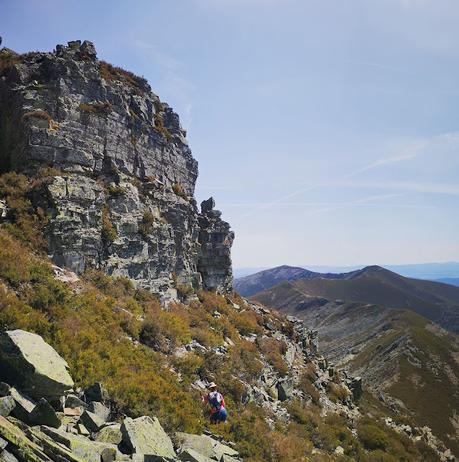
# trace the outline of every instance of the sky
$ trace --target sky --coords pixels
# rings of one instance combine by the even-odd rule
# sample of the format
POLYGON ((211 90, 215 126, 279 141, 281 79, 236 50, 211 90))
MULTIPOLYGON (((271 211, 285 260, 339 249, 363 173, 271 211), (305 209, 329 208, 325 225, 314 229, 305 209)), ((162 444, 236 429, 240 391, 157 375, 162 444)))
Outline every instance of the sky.
POLYGON ((268 267, 282 264, 301 265, 356 265, 459 261, 459 0, 149 0, 123 1, 0 0, 0 32, 5 46, 20 52, 54 49, 56 44, 79 38, 94 41, 100 58, 146 77, 156 93, 179 113, 200 171, 196 192, 199 201, 212 196, 237 235, 232 252, 234 267, 268 267))

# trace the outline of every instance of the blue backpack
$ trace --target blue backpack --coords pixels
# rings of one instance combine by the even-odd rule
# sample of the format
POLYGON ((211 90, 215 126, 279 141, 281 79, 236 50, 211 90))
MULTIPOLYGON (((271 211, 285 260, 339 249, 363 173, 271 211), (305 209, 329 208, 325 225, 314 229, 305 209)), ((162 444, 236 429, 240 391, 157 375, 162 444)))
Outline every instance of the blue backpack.
POLYGON ((222 399, 220 393, 216 392, 213 392, 215 393, 209 394, 209 399, 208 401, 209 403, 212 408, 218 410, 216 411, 220 411, 222 406, 222 399))

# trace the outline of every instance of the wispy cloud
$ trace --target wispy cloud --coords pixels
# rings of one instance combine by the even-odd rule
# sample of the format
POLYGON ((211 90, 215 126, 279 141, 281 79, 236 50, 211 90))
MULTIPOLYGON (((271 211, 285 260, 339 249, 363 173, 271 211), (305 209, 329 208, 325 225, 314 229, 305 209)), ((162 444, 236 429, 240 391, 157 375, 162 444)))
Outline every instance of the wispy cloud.
POLYGON ((336 183, 336 187, 361 188, 366 188, 386 190, 401 191, 419 193, 434 194, 451 195, 455 196, 459 195, 459 184, 434 183, 428 182, 400 181, 384 181, 380 182, 368 181, 353 181, 348 182, 336 183))
MULTIPOLYGON (((371 162, 345 175, 340 179, 328 182, 317 183, 294 191, 269 202, 253 206, 252 209, 243 214, 240 218, 245 218, 282 204, 283 206, 287 204, 289 200, 305 193, 322 188, 329 188, 350 187, 354 186, 358 188, 374 188, 401 191, 436 194, 459 195, 459 185, 453 184, 443 184, 408 181, 403 181, 397 182, 391 181, 375 183, 374 181, 355 181, 354 179, 365 173, 373 170, 395 165, 400 163, 412 161, 427 152, 428 147, 429 148, 447 145, 449 150, 456 152, 459 148, 459 132, 453 132, 451 133, 446 133, 426 139, 414 141, 402 149, 398 152, 392 153, 384 157, 371 162)), ((351 206, 358 206, 358 202, 354 201, 351 206)), ((364 198, 362 204, 369 198, 364 198)))
POLYGON ((411 144, 406 148, 399 153, 382 158, 375 161, 353 172, 350 176, 355 176, 364 172, 388 165, 394 164, 408 160, 413 159, 419 156, 422 152, 424 148, 428 145, 429 141, 423 140, 425 141, 415 142, 411 144))

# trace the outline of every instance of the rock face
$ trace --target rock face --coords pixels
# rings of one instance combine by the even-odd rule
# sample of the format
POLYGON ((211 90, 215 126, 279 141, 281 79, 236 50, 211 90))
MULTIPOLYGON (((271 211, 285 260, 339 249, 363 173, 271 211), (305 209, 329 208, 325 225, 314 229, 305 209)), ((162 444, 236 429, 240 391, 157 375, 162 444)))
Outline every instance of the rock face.
MULTIPOLYGON (((54 53, 29 53, 25 55, 14 55, 11 66, 3 70, 0 79, 0 173, 12 170, 31 175, 42 175, 46 168, 51 179, 39 199, 40 205, 51 218, 45 232, 49 245, 49 250, 55 263, 80 273, 89 268, 100 268, 110 274, 129 277, 145 288, 163 295, 174 295, 174 286, 185 285, 225 292, 232 288, 230 249, 234 236, 229 226, 211 206, 199 214, 193 194, 198 172, 197 163, 191 153, 177 115, 153 93, 144 79, 98 60, 94 46, 89 42, 74 41, 65 46, 58 45, 54 53)), ((13 53, 3 48, 0 53, 13 53)))
POLYGON ((136 419, 126 418, 121 427, 121 431, 124 444, 134 453, 138 453, 142 454, 173 458, 175 457, 175 453, 171 439, 164 431, 159 423, 158 419, 145 416, 136 419))
POLYGON ((0 332, 0 375, 18 386, 30 396, 37 398, 55 398, 60 396, 66 391, 72 388, 74 384, 68 370, 68 366, 65 360, 59 356, 57 352, 38 335, 20 330, 0 332))

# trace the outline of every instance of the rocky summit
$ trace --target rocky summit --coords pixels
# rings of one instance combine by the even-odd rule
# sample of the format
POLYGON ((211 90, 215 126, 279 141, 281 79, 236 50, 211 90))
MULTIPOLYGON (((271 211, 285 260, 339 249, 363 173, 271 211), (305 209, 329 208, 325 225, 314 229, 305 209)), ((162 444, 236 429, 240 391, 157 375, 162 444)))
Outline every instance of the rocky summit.
MULTIPOLYGON (((44 231, 52 261, 79 274, 90 268, 99 268, 112 275, 129 277, 140 286, 168 298, 176 298, 176 291, 202 288, 226 292, 232 288, 231 248, 234 237, 229 225, 221 219, 221 213, 215 210, 213 198, 205 202, 200 214, 194 196, 195 183, 198 175, 198 163, 193 157, 177 114, 153 92, 145 79, 97 59, 95 47, 90 41, 71 41, 67 46, 57 45, 55 51, 48 53, 35 52, 19 55, 8 49, 0 50, 0 59, 3 63, 0 81, 0 173, 12 171, 23 173, 32 178, 50 178, 31 199, 48 219, 44 231)), ((3 207, 0 215, 8 215, 3 207)))

